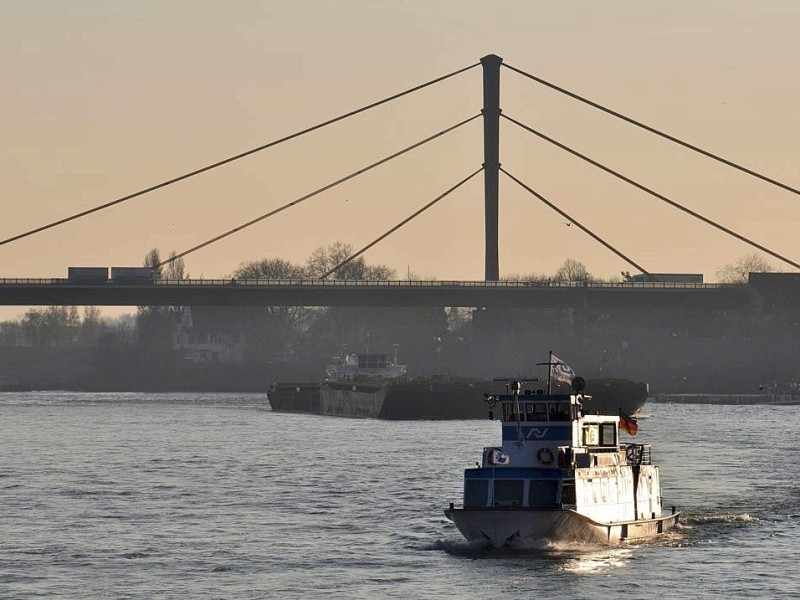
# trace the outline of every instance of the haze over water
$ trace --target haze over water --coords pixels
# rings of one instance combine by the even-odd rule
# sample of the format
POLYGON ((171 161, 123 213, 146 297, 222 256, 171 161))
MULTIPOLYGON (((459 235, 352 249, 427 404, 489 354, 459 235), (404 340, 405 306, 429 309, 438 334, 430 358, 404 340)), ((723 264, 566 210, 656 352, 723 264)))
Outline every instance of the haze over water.
POLYGON ((796 435, 800 422, 796 407, 647 405, 636 441, 653 444, 654 461, 661 465, 665 505, 683 509, 686 523, 677 534, 657 543, 609 548, 588 547, 552 548, 497 552, 470 548, 441 513, 450 501, 460 502, 462 472, 480 458, 481 448, 499 440, 498 421, 397 422, 271 413, 263 395, 31 393, 0 394, 3 431, 0 459, 0 597, 141 598, 446 598, 533 597, 594 598, 618 593, 633 597, 796 597, 800 589, 800 484, 795 477, 796 435))

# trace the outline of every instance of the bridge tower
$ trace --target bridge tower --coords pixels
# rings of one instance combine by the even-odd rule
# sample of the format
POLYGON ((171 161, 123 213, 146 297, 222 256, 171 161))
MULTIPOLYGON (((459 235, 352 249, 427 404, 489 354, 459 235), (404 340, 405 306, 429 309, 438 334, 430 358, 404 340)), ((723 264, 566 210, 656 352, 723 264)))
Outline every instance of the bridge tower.
POLYGON ((501 111, 499 102, 500 90, 500 69, 503 59, 497 55, 491 54, 480 59, 483 70, 483 91, 484 105, 482 111, 484 126, 484 160, 483 164, 485 180, 485 281, 499 281, 498 232, 498 191, 500 162, 499 161, 499 120, 501 111))

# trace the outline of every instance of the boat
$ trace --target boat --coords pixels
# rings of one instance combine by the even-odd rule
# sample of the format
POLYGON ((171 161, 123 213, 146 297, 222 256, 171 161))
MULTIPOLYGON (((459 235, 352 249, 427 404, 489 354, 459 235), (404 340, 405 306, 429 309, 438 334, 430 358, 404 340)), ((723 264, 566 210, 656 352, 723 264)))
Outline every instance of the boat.
POLYGON ((277 412, 311 413, 344 416, 373 416, 377 418, 391 420, 414 420, 481 419, 486 417, 485 404, 480 400, 482 391, 494 389, 499 392, 505 387, 482 379, 442 376, 416 377, 405 376, 387 380, 380 387, 367 381, 355 382, 331 381, 311 383, 307 382, 277 382, 269 386, 267 396, 272 409, 277 412), (357 408, 369 402, 370 410, 355 414, 357 408), (327 411, 320 411, 320 398, 325 395, 327 411), (344 397, 346 393, 349 397, 346 403, 344 397), (335 398, 337 393, 342 399, 335 398))
MULTIPOLYGON (((277 412, 310 413, 337 416, 403 420, 426 419, 485 419, 485 404, 479 400, 481 391, 496 394, 509 391, 509 380, 442 376, 408 377, 406 365, 398 364, 396 355, 391 359, 388 354, 366 352, 362 354, 355 353, 333 358, 326 366, 323 382, 277 382, 269 386, 267 395, 271 408, 277 412)), ((584 413, 618 415, 620 411, 634 417, 644 405, 649 395, 649 384, 620 378, 599 378, 585 380, 584 413)), ((568 384, 572 379, 565 376, 560 379, 548 377, 548 387, 568 384)), ((537 377, 524 382, 539 382, 537 377)), ((571 368, 559 362, 571 373, 571 368)))
POLYGON ((591 401, 582 392, 586 382, 580 377, 573 378, 573 394, 552 393, 548 376, 547 393, 530 393, 519 380, 510 383, 510 393, 486 396, 486 401, 501 421, 502 445, 484 448, 481 465, 464 470, 463 507, 457 509, 453 502, 444 514, 468 541, 482 543, 494 548, 551 542, 615 544, 665 534, 678 523, 680 512, 663 513, 659 469, 652 462, 651 445, 620 441, 620 429, 634 435, 638 427, 635 420, 627 415, 588 414, 583 407, 591 401))
POLYGON ((397 364, 395 360, 391 360, 386 354, 376 353, 367 353, 359 354, 353 353, 341 358, 336 358, 326 367, 325 380, 320 387, 319 414, 326 415, 367 418, 376 418, 381 414, 385 398, 388 381, 404 376, 406 372, 406 366, 397 364))
POLYGON ((353 353, 340 357, 334 357, 326 367, 324 380, 320 383, 274 383, 268 391, 268 400, 273 410, 280 412, 307 412, 325 415, 367 418, 376 418, 386 415, 384 408, 389 382, 406 376, 406 366, 399 364, 385 353, 353 353))
MULTIPOLYGON (((485 405, 481 400, 482 392, 501 393, 506 390, 506 381, 499 382, 486 379, 450 376, 425 376, 411 377, 404 375, 386 378, 380 386, 365 379, 347 381, 328 376, 324 382, 276 382, 269 386, 267 396, 273 411, 348 416, 372 416, 383 419, 398 420, 430 419, 435 420, 460 419, 484 419, 486 415, 485 405), (366 404, 370 407, 364 414, 350 414, 366 404), (326 411, 320 410, 320 398, 323 394, 326 399, 326 411)), ((617 415, 620 411, 635 417, 644 405, 649 395, 649 384, 619 378, 586 380, 587 389, 584 410, 591 413, 617 415)))

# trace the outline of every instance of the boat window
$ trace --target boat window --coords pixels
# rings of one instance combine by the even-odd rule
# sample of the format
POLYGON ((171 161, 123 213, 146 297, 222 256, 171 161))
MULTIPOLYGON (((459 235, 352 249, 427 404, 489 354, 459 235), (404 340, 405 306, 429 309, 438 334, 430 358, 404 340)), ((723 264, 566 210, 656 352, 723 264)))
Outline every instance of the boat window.
POLYGON ((569 421, 571 417, 570 404, 567 402, 560 402, 556 403, 551 403, 549 412, 550 421, 569 421))
POLYGON ((616 446, 616 427, 614 423, 602 423, 600 426, 600 444, 604 446, 616 446))
POLYGON ((494 502, 517 502, 520 506, 522 505, 524 482, 523 480, 504 480, 496 479, 494 482, 494 502))
POLYGON ((532 420, 537 421, 547 421, 547 403, 535 403, 533 406, 533 416, 532 420))
POLYGON ((507 402, 503 404, 503 417, 504 421, 517 421, 516 402, 507 402))
POLYGON ((595 446, 599 444, 599 429, 597 424, 583 425, 583 446, 595 446))
POLYGON ((465 488, 464 507, 483 507, 487 506, 488 500, 488 480, 482 479, 470 479, 465 482, 465 488))
POLYGON ((388 359, 386 355, 380 354, 364 354, 357 357, 359 367, 369 369, 369 368, 378 369, 386 368, 388 363, 388 359))
POLYGON ((558 482, 554 480, 529 480, 528 506, 533 507, 552 507, 556 506, 558 482))
POLYGON ((576 504, 576 496, 575 483, 571 481, 566 483, 566 481, 562 483, 561 498, 561 503, 564 504, 572 505, 576 504))
POLYGON ((534 415, 534 409, 536 405, 533 403, 526 403, 525 405, 526 419, 528 421, 532 421, 537 420, 534 415))

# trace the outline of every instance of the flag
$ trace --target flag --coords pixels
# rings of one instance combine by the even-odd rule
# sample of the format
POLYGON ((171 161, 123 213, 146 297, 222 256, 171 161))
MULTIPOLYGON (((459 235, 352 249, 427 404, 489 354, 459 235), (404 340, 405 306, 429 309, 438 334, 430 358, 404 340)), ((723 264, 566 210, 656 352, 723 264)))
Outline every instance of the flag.
POLYGON ((554 355, 551 355, 552 376, 558 381, 565 383, 570 384, 576 375, 573 369, 554 355))
POLYGON ((635 436, 638 430, 638 425, 637 420, 627 415, 620 410, 619 417, 620 415, 620 428, 631 436, 635 436))

